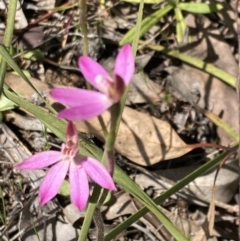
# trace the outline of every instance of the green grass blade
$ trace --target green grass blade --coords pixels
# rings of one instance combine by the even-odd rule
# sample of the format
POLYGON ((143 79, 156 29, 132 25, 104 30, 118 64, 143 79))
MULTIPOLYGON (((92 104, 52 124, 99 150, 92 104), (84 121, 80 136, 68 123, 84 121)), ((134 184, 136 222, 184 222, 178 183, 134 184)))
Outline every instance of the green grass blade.
MULTIPOLYGON (((128 192, 136 198, 149 210, 155 215, 164 226, 172 235, 175 239, 180 241, 187 240, 188 240, 169 220, 162 212, 161 210, 151 198, 141 190, 139 186, 131 179, 118 167, 116 167, 114 175, 114 178, 119 185, 121 186, 128 192)), ((113 232, 114 233, 109 234, 105 237, 105 241, 110 240, 114 237, 116 237, 117 233, 113 232)), ((128 222, 128 225, 124 225, 124 229, 125 229, 130 226, 128 222)))
POLYGON ((207 116, 214 124, 220 128, 221 128, 231 137, 237 142, 239 142, 239 133, 235 130, 226 122, 219 117, 213 113, 209 111, 204 111, 205 116, 207 116))
POLYGON ((9 53, 6 48, 2 45, 0 45, 0 56, 6 61, 12 68, 12 69, 16 71, 18 75, 24 79, 29 85, 39 96, 45 103, 50 110, 54 113, 56 113, 56 112, 45 100, 38 91, 29 80, 24 73, 19 67, 9 53))
POLYGON ((102 188, 97 185, 95 185, 93 191, 93 192, 89 200, 87 209, 86 214, 84 220, 84 222, 81 228, 80 235, 78 239, 78 241, 85 241, 88 233, 89 232, 89 228, 91 224, 92 220, 94 216, 95 211, 97 207, 98 202, 100 194, 101 194, 101 190, 102 188))
POLYGON ((65 140, 66 121, 60 119, 49 113, 40 107, 37 106, 20 97, 13 92, 8 89, 9 88, 4 87, 4 93, 6 97, 33 115, 45 124, 47 128, 49 128, 54 134, 60 138, 60 139, 65 140))
MULTIPOLYGON (((18 1, 16 0, 10 0, 8 6, 7 19, 7 23, 5 31, 3 43, 7 49, 8 47, 9 51, 10 49, 13 35, 15 19, 17 4, 18 1)), ((5 76, 7 64, 4 60, 3 55, 2 57, 0 53, 1 58, 0 56, 0 97, 2 93, 5 76)))
POLYGON ((174 9, 176 20, 176 34, 178 43, 181 43, 183 40, 186 30, 187 27, 181 10, 181 9, 177 7, 175 8, 174 9))
POLYGON ((4 40, 3 42, 6 48, 7 46, 7 48, 11 47, 12 40, 14 28, 15 18, 17 6, 18 1, 16 0, 10 0, 7 9, 7 25, 5 31, 4 40))
MULTIPOLYGON (((35 105, 20 97, 13 92, 8 89, 8 88, 4 87, 4 95, 9 99, 33 115, 38 119, 45 124, 46 127, 54 133, 57 137, 63 141, 65 141, 65 131, 67 126, 67 122, 64 120, 58 118, 52 114, 38 106, 35 105)), ((81 145, 80 151, 82 155, 89 156, 99 156, 100 154, 99 149, 90 144, 85 140, 84 139, 80 139, 81 145), (89 151, 87 150, 91 150, 91 152, 89 151)))
MULTIPOLYGON (((197 169, 191 173, 165 192, 155 199, 155 201, 158 205, 162 203, 168 198, 172 195, 176 193, 188 184, 199 176, 200 176, 216 167, 227 155, 228 153, 224 152, 216 158, 208 162, 197 169)), ((105 237, 105 241, 109 241, 111 240, 126 229, 126 227, 128 227, 139 219, 143 216, 148 212, 148 208, 144 207, 137 212, 131 216, 126 220, 110 231, 105 237)), ((124 185, 124 180, 121 175, 117 174, 115 177, 116 182, 120 185, 124 185)))
POLYGON ((188 2, 190 3, 184 2, 180 2, 177 6, 181 9, 188 12, 192 13, 205 14, 213 13, 219 11, 223 9, 223 5, 219 3, 209 3, 211 4, 205 3, 200 3, 188 2))
POLYGON ((235 88, 236 80, 235 76, 232 75, 218 68, 211 64, 209 64, 203 61, 196 58, 180 52, 176 50, 169 50, 164 47, 165 46, 157 45, 149 45, 151 44, 145 46, 156 51, 160 51, 169 56, 179 59, 188 64, 195 67, 200 69, 207 73, 211 74, 211 75, 216 77, 235 88))
MULTIPOLYGON (((169 5, 166 5, 165 7, 156 11, 152 14, 145 18, 141 23, 141 28, 139 37, 141 38, 149 29, 159 21, 159 19, 166 15, 169 12, 173 9, 173 7, 169 5)), ((129 31, 125 35, 120 42, 120 45, 124 45, 126 43, 132 42, 136 32, 136 26, 129 31)))
POLYGON ((134 37, 132 43, 133 52, 134 56, 136 56, 138 45, 139 40, 140 36, 141 32, 140 34, 141 29, 142 21, 143 14, 144 2, 145 1, 141 0, 138 12, 137 21, 135 28, 135 32, 134 37))

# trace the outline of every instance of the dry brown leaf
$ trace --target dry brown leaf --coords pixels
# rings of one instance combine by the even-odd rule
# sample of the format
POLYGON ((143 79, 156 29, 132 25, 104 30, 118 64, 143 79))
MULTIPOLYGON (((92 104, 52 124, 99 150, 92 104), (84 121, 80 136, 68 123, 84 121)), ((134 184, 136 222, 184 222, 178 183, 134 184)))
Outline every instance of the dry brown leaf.
MULTIPOLYGON (((160 161, 175 158, 181 156, 190 151, 190 148, 186 148, 186 145, 168 123, 132 109, 125 107, 122 118, 115 146, 116 150, 129 159, 137 164, 145 166, 152 165, 160 161)), ((101 127, 97 118, 93 118, 85 122, 75 122, 76 125, 79 131, 84 132, 88 132, 96 135, 99 139, 103 140, 103 132, 101 127)), ((106 112, 102 115, 105 122, 108 125, 110 121, 110 112, 106 112)))
MULTIPOLYGON (((140 165, 146 166, 155 164, 161 160, 165 160, 175 158, 183 155, 192 149, 186 145, 168 123, 132 109, 125 107, 115 145, 117 151, 132 161, 140 165)), ((26 98, 30 100, 33 93, 34 93, 27 83, 18 76, 8 74, 5 81, 17 92, 22 94, 26 98)), ((93 134, 103 141, 104 137, 101 126, 97 118, 93 118, 90 120, 85 122, 81 121, 75 122, 78 131, 83 132, 91 133, 93 134)), ((48 93, 50 88, 47 84, 41 82, 31 77, 31 82, 38 90, 48 93)), ((110 121, 110 114, 106 111, 103 115, 104 122, 108 125, 110 121)), ((53 103, 53 99, 49 98, 50 103, 53 103)))
MULTIPOLYGON (((77 233, 75 228, 65 219, 59 215, 56 214, 52 217, 47 219, 47 220, 48 221, 43 224, 39 225, 35 225, 33 229, 27 230, 24 234, 21 240, 30 241, 35 241, 44 240, 49 241, 56 240, 60 241, 73 240, 77 240, 78 236, 78 233, 77 233), (38 235, 36 235, 36 230, 37 232, 38 235)), ((31 218, 28 219, 31 220, 31 218)))
POLYGON ((129 90, 127 98, 126 103, 127 104, 137 103, 156 102, 161 100, 163 96, 162 87, 148 78, 144 73, 138 73, 133 76, 129 90))
POLYGON ((196 232, 194 237, 191 238, 191 241, 207 241, 206 235, 203 229, 200 230, 196 232))
MULTIPOLYGON (((181 48, 181 51, 207 62, 213 64, 231 74, 235 76, 237 75, 237 64, 235 59, 229 46, 221 35, 218 29, 212 25, 208 18, 202 15, 193 15, 189 14, 186 19, 186 24, 190 27, 191 43, 181 48)), ((184 69, 192 72, 192 76, 197 76, 197 80, 201 79, 200 88, 201 95, 206 108, 212 108, 213 113, 217 115, 222 115, 223 120, 230 124, 233 129, 238 130, 238 117, 236 114, 238 110, 236 90, 218 79, 202 71, 188 65, 184 65, 184 69)), ((233 140, 222 130, 219 128, 218 133, 221 139, 222 144, 227 145, 233 140)), ((195 78, 191 81, 194 82, 195 78)))
POLYGON ((109 205, 105 206, 101 206, 101 210, 104 220, 113 220, 123 216, 130 215, 135 212, 136 212, 136 210, 132 203, 131 197, 130 197, 129 193, 128 193, 124 191, 119 191, 121 192, 114 193, 114 199, 115 201, 109 205))

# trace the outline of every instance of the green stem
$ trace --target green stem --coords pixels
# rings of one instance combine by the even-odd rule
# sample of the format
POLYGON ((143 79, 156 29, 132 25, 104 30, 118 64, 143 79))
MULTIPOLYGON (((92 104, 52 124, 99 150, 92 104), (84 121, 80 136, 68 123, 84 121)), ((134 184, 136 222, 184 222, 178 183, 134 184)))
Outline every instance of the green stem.
MULTIPOLYGON (((128 91, 128 87, 127 87, 119 103, 116 104, 111 107, 111 125, 109 134, 107 136, 105 147, 105 148, 102 159, 102 163, 105 164, 108 162, 108 167, 110 174, 113 174, 114 170, 114 146, 117 135, 121 121, 122 115, 124 109, 128 91)), ((87 217, 92 217, 94 214, 94 212, 97 207, 97 200, 99 200, 99 204, 100 205, 105 199, 106 194, 107 196, 107 190, 104 190, 100 200, 99 199, 100 193, 101 188, 97 185, 96 186, 95 184, 93 193, 90 199, 90 202, 86 213, 87 217), (94 195, 98 195, 95 198, 94 195)), ((83 223, 82 230, 81 234, 78 241, 85 241, 87 236, 87 232, 89 229, 91 222, 90 218, 85 218, 83 223)), ((134 56, 136 55, 138 39, 139 39, 139 33, 134 36, 136 37, 135 38, 133 44, 133 50, 134 56)), ((137 24, 138 28, 140 28, 142 17, 142 12, 138 17, 137 24)), ((144 1, 142 0, 141 1, 139 9, 140 13, 143 9, 144 1)))
MULTIPOLYGON (((17 0, 12 0, 10 1, 9 1, 7 17, 7 22, 4 37, 3 43, 7 50, 9 51, 9 50, 11 46, 14 28, 15 17, 16 13, 17 4, 17 0)), ((7 65, 6 61, 1 57, 0 59, 1 63, 0 68, 0 96, 2 93, 5 76, 7 65)))
POLYGON ((95 185, 93 191, 93 192, 89 200, 86 214, 88 215, 84 218, 84 220, 79 237, 78 236, 78 241, 86 241, 87 234, 92 221, 92 218, 88 218, 90 217, 94 217, 94 214, 97 207, 98 199, 100 195, 101 191, 101 187, 97 185, 95 185))
POLYGON ((88 55, 88 40, 87 33, 88 35, 87 24, 87 17, 86 19, 87 11, 87 7, 86 0, 79 0, 79 4, 80 14, 79 19, 80 17, 80 25, 83 37, 83 53, 84 55, 88 55))
MULTIPOLYGON (((87 19, 87 7, 86 0, 79 0, 79 7, 80 11, 79 18, 79 22, 81 30, 83 37, 83 55, 86 55, 87 57, 89 50, 88 38, 87 19)), ((86 82, 87 88, 87 89, 91 89, 91 87, 90 83, 86 82)))
POLYGON ((103 155, 102 162, 105 166, 107 165, 110 175, 113 176, 114 168, 114 146, 118 131, 119 123, 120 125, 119 119, 121 122, 121 112, 120 103, 117 103, 113 105, 110 110, 111 114, 111 125, 109 134, 107 135, 105 147, 103 155), (120 115, 120 119, 119 117, 120 115))
POLYGON ((103 116, 98 116, 98 119, 102 128, 105 139, 106 138, 108 134, 107 128, 102 117, 103 116))
MULTIPOLYGON (((104 152, 105 155, 102 156, 105 156, 110 155, 110 158, 112 155, 112 159, 108 158, 109 159, 108 164, 110 171, 111 174, 113 174, 113 170, 114 162, 113 157, 114 159, 114 148, 115 142, 119 128, 121 121, 123 112, 125 105, 128 92, 129 88, 129 86, 128 86, 125 91, 119 103, 116 104, 111 107, 111 129, 106 141, 106 146, 104 152)), ((134 40, 132 45, 133 47, 133 51, 135 57, 136 55, 138 44, 140 30, 143 12, 144 2, 145 1, 141 0, 138 13, 138 17, 136 27, 136 32, 134 40)))
MULTIPOLYGON (((86 19, 87 13, 87 7, 86 0, 79 0, 80 16, 80 25, 83 36, 83 53, 84 55, 88 55, 88 41, 87 32, 88 34, 87 25, 87 17, 86 19)), ((90 198, 88 206, 87 213, 88 217, 93 217, 95 220, 95 213, 94 215, 97 206, 98 200, 99 197, 101 192, 101 188, 99 186, 95 185, 92 195, 90 198)), ((88 231, 92 221, 92 218, 85 218, 82 226, 81 233, 79 236, 78 241, 85 241, 87 236, 88 231)), ((107 136, 107 129, 105 124, 101 116, 98 117, 98 118, 103 130, 105 136, 107 136)), ((87 89, 91 89, 91 86, 87 81, 86 86, 87 84, 87 89)), ((104 230, 100 230, 101 233, 104 230)))
MULTIPOLYGON (((119 103, 115 103, 111 108, 111 125, 109 134, 107 136, 104 153, 103 152, 102 160, 101 162, 106 165, 107 163, 109 173, 113 176, 114 168, 114 145, 117 135, 117 131, 120 124, 122 111, 121 110, 121 104, 119 103)), ((106 197, 108 192, 107 190, 104 190, 99 201, 99 197, 101 193, 101 189, 98 185, 94 185, 94 189, 88 205, 87 214, 88 217, 94 217, 94 213, 96 209, 99 203, 99 207, 104 201, 106 197)), ((86 239, 87 232, 86 232, 89 228, 91 224, 91 219, 89 218, 85 218, 82 227, 81 235, 79 237, 78 241, 85 241, 86 239)))
MULTIPOLYGON (((79 0, 79 4, 80 14, 79 19, 80 17, 80 27, 82 32, 83 38, 83 55, 85 55, 87 56, 89 52, 88 34, 87 23, 87 7, 86 0, 79 0)), ((101 116, 98 117, 101 126, 102 126, 103 131, 105 136, 107 135, 107 130, 103 120, 101 116)), ((87 89, 91 89, 91 86, 89 82, 86 82, 87 89)))

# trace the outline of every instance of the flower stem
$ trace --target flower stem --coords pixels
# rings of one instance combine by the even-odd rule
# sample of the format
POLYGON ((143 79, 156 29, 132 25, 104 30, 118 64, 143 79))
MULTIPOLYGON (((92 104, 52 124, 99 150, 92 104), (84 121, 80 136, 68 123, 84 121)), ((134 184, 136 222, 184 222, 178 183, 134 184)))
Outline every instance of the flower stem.
MULTIPOLYGON (((79 0, 79 10, 80 8, 79 24, 82 32, 83 38, 83 55, 87 56, 89 52, 88 34, 87 23, 87 7, 86 0, 79 0)), ((107 130, 103 120, 101 116, 99 116, 98 119, 103 130, 105 136, 107 136, 107 130)), ((87 80, 86 83, 87 89, 91 90, 92 88, 89 82, 87 80)))
MULTIPOLYGON (((79 23, 83 37, 83 55, 87 56, 89 51, 88 50, 89 45, 88 42, 88 38, 87 19, 87 7, 86 0, 79 0, 79 8, 80 12, 79 17, 79 23)), ((87 82, 86 81, 87 89, 91 89, 91 85, 87 82)))
MULTIPOLYGON (((94 216, 95 211, 97 207, 98 199, 100 195, 101 191, 101 187, 97 185, 95 185, 93 191, 93 192, 89 200, 88 206, 87 209, 87 215, 84 219, 84 220, 79 237, 78 236, 78 241, 86 241, 86 239, 88 232, 90 226, 92 221, 92 218, 88 218, 91 217, 96 220, 96 219, 94 216)), ((100 239, 99 241, 101 241, 100 239)), ((102 233, 102 230, 101 231, 102 233)))
POLYGON ((83 37, 83 55, 88 55, 88 38, 87 33, 88 35, 87 24, 87 7, 86 0, 79 0, 80 17, 79 15, 79 17, 80 25, 83 37))
POLYGON ((111 114, 111 125, 109 134, 107 135, 104 153, 103 155, 102 162, 106 165, 107 163, 108 170, 111 176, 113 176, 114 168, 114 145, 117 135, 119 123, 119 119, 121 120, 120 108, 120 104, 118 103, 117 103, 113 105, 110 110, 111 114), (120 115, 120 119, 119 117, 120 115))

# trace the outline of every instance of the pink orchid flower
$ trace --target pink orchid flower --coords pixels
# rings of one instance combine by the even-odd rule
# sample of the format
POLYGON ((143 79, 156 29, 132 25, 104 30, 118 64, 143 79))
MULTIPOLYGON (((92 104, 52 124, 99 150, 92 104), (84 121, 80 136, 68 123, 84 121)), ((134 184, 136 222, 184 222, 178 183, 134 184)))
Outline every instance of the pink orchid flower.
POLYGON ((43 205, 52 199, 58 192, 69 170, 70 194, 72 203, 81 210, 83 210, 87 203, 89 195, 89 189, 88 176, 94 181, 104 188, 111 190, 116 190, 116 187, 111 176, 103 165, 97 160, 91 157, 85 157, 78 154, 79 151, 78 146, 78 133, 72 122, 69 122, 67 127, 66 136, 66 143, 62 144, 61 151, 46 151, 36 154, 16 165, 16 168, 24 170, 28 170, 41 169, 46 167, 52 165, 43 180, 40 186, 39 193, 40 204, 43 205))
POLYGON ((88 82, 100 92, 89 90, 74 88, 54 88, 50 93, 51 96, 59 102, 70 107, 69 109, 66 109, 60 112, 58 116, 70 120, 86 120, 90 118, 95 117, 101 114, 111 106, 119 101, 126 88, 130 82, 135 70, 134 59, 131 46, 129 43, 121 48, 118 55, 116 59, 115 66, 112 78, 103 67, 95 61, 89 57, 85 56, 80 57, 78 62, 80 70, 88 82))

